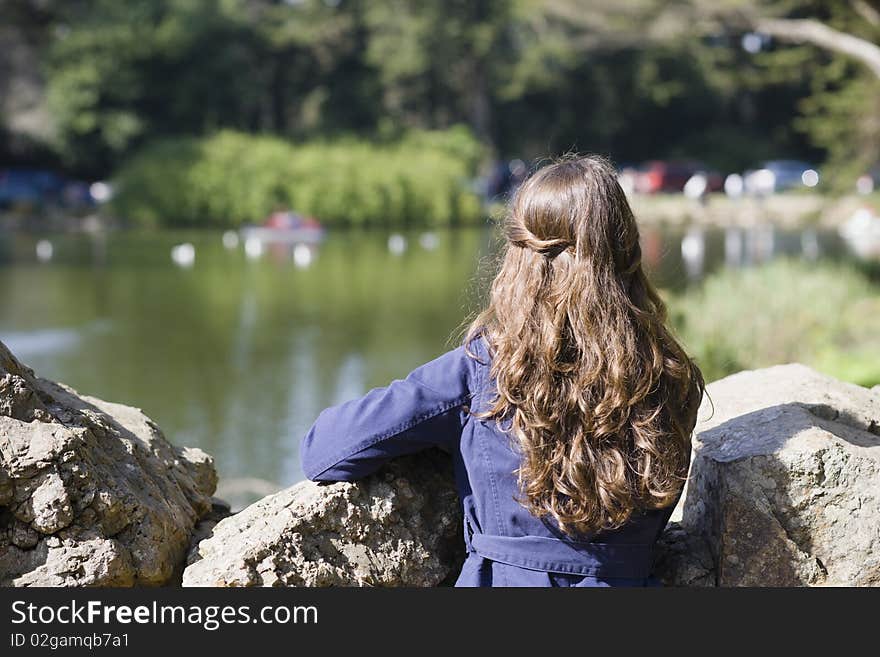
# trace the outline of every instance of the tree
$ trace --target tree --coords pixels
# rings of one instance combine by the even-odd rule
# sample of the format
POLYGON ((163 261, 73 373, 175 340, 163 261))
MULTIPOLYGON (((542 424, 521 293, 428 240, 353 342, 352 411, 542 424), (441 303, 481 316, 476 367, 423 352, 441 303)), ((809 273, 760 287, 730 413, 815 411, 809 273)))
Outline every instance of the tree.
POLYGON ((208 134, 224 128, 302 139, 352 133, 382 140, 413 128, 443 128, 463 122, 500 156, 530 158, 571 149, 599 151, 623 160, 696 155, 725 170, 741 169, 770 154, 820 158, 825 150, 842 151, 844 144, 870 145, 867 104, 856 58, 803 46, 776 46, 755 56, 740 48, 739 39, 757 19, 818 20, 835 30, 868 40, 874 28, 847 2, 731 0, 618 0, 613 3, 594 0, 133 0, 0 0, 15 9, 11 19, 42 35, 57 150, 80 175, 107 175, 141 145, 169 137, 208 134), (798 125, 814 144, 791 126, 798 110, 803 115, 798 125))
POLYGON ((54 27, 56 35, 49 56, 49 99, 58 127, 58 148, 71 166, 95 175, 112 168, 135 146, 152 136, 195 133, 222 127, 258 128, 261 114, 260 43, 241 13, 239 3, 208 0, 134 0, 122 4, 111 0, 96 0, 92 2, 64 5, 54 27))
POLYGON ((831 0, 824 2, 741 2, 738 11, 722 15, 728 23, 736 25, 742 21, 756 31, 770 36, 783 43, 802 44, 825 51, 825 56, 810 58, 814 72, 812 81, 813 93, 801 103, 802 117, 798 123, 816 145, 829 153, 829 178, 840 188, 847 189, 854 178, 878 162, 880 155, 880 49, 880 2, 865 0, 831 0))
POLYGON ((829 155, 829 176, 842 186, 849 186, 853 178, 877 162, 880 149, 880 4, 875 0, 691 0, 675 3, 658 0, 623 0, 603 9, 586 0, 553 0, 547 4, 582 26, 604 25, 616 28, 624 41, 627 34, 644 33, 646 40, 723 42, 730 47, 714 53, 703 48, 701 55, 707 65, 707 76, 753 102, 756 94, 773 90, 787 91, 806 84, 811 91, 796 104, 801 117, 790 123, 807 134, 813 145, 829 155), (717 65, 730 61, 740 38, 749 33, 757 33, 773 38, 770 47, 754 56, 751 65, 739 60, 735 70, 726 73, 717 65), (623 28, 618 16, 623 10, 635 17, 623 28))

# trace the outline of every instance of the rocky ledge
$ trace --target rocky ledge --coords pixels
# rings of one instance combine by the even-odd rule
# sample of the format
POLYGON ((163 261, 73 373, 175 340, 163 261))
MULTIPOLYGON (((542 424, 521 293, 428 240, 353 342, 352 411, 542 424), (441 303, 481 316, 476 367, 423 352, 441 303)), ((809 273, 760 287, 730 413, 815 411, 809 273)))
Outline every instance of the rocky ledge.
POLYGON ((212 459, 199 449, 176 448, 167 442, 158 427, 138 409, 79 395, 70 388, 37 377, 0 343, 0 586, 119 586, 168 584, 179 577, 196 523, 211 510, 216 477, 212 459))
MULTIPOLYGON (((799 364, 738 373, 709 385, 699 416, 689 485, 658 547, 657 574, 670 586, 880 585, 880 392, 833 380, 799 364)), ((219 524, 211 537, 198 545, 184 574, 183 585, 436 585, 456 573, 460 557, 448 547, 460 542, 457 501, 452 489, 449 461, 413 460, 396 463, 382 474, 360 483, 326 486, 304 483, 270 497, 219 524)))
MULTIPOLYGON (((452 582, 461 562, 461 517, 448 456, 435 451, 397 460, 362 482, 325 485, 304 482, 269 496, 230 517, 211 499, 217 480, 210 457, 198 450, 172 447, 149 419, 136 409, 79 396, 69 388, 37 378, 0 344, 0 585, 152 585, 176 583, 181 576, 184 586, 433 586, 452 582)), ((656 572, 669 585, 700 586, 880 585, 880 392, 836 381, 798 364, 736 374, 709 385, 695 435, 695 448, 688 488, 659 545, 656 572)))

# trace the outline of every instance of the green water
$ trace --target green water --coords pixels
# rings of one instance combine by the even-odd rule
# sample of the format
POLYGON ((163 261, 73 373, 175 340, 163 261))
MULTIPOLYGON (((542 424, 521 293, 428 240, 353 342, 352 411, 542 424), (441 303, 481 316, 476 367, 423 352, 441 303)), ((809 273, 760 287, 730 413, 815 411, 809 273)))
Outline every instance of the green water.
MULTIPOLYGON (((320 410, 398 377, 449 348, 451 336, 477 304, 489 270, 494 241, 487 230, 471 229, 433 233, 435 243, 420 244, 419 233, 407 234, 407 249, 397 254, 389 250, 389 233, 333 232, 313 254, 311 262, 297 264, 287 248, 271 249, 255 260, 247 258, 242 247, 226 249, 218 232, 109 233, 103 236, 0 233, 0 338, 40 375, 65 382, 83 393, 139 407, 155 419, 175 444, 199 446, 215 456, 228 497, 253 498, 261 491, 234 484, 245 477, 287 485, 302 478, 297 451, 299 440, 320 410), (197 253, 192 267, 179 267, 169 257, 173 245, 191 241, 197 253), (54 247, 51 261, 39 262, 35 254, 38 239, 49 239, 54 247)), ((681 230, 643 230, 647 267, 660 287, 682 290, 689 282, 681 252, 681 230)), ((725 257, 723 232, 706 232, 703 272, 723 265, 725 257)), ((799 235, 777 235, 773 249, 784 252, 800 249, 799 235)), ((820 236, 825 250, 836 248, 827 236, 820 236)))

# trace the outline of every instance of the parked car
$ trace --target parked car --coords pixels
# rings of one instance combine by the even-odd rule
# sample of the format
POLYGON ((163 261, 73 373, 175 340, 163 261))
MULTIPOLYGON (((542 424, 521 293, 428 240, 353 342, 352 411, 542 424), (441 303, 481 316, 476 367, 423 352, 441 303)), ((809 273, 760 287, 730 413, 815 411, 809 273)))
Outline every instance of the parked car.
POLYGON ((36 206, 59 201, 64 182, 62 178, 53 172, 20 168, 0 170, 0 207, 7 207, 21 205, 36 206))
POLYGON ((756 169, 746 171, 743 175, 746 192, 752 194, 768 194, 804 186, 813 187, 819 182, 819 174, 817 168, 807 162, 796 160, 773 160, 764 162, 756 169))
POLYGON ((89 184, 81 181, 71 180, 53 171, 27 168, 11 168, 0 171, 0 208, 21 207, 43 208, 47 206, 59 206, 71 209, 80 209, 94 206, 96 199, 92 196, 89 184))
POLYGON ((719 173, 711 170, 703 163, 695 161, 664 161, 657 160, 647 162, 639 167, 635 179, 635 192, 648 194, 660 192, 682 192, 686 184, 695 174, 702 173, 707 177, 707 191, 719 191, 723 186, 723 178, 719 173))

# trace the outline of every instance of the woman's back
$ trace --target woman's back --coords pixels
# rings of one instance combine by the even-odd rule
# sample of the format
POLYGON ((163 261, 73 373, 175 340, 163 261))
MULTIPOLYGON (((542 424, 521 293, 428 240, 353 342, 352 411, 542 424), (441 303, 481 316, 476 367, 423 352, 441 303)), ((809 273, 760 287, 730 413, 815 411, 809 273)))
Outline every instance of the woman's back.
POLYGON ((370 473, 389 458, 437 444, 455 455, 456 479, 464 508, 467 557, 459 585, 643 585, 649 582, 653 546, 681 493, 690 460, 690 437, 703 389, 702 375, 665 326, 665 307, 643 272, 636 223, 612 166, 600 158, 578 158, 556 163, 536 172, 517 193, 505 225, 507 241, 486 309, 475 318, 462 346, 415 370, 409 377, 323 413, 302 443, 304 471, 311 479, 352 480, 370 473))
MULTIPOLYGON (((520 491, 516 475, 521 459, 510 439, 492 420, 481 420, 470 414, 463 427, 458 450, 453 454, 457 472, 457 484, 464 508, 466 544, 468 559, 457 582, 457 586, 555 586, 648 585, 653 558, 653 547, 672 511, 672 507, 640 513, 618 529, 592 534, 567 536, 545 519, 538 519, 517 501, 520 491)), ((482 340, 477 340, 470 346, 483 360, 474 367, 474 393, 469 410, 478 413, 487 409, 496 393, 490 378, 490 357, 482 340)), ((458 358, 467 358, 462 349, 458 358)))
POLYGON ((308 478, 319 481, 353 481, 368 475, 389 459, 436 445, 452 454, 457 488, 463 507, 465 545, 468 555, 456 586, 639 586, 648 585, 654 544, 670 515, 673 506, 636 515, 621 528, 592 535, 566 536, 549 522, 536 518, 517 501, 519 493, 516 472, 521 460, 506 432, 493 420, 478 417, 496 395, 490 373, 491 355, 481 338, 445 354, 385 388, 376 388, 361 398, 323 411, 301 445, 302 464, 308 478))

